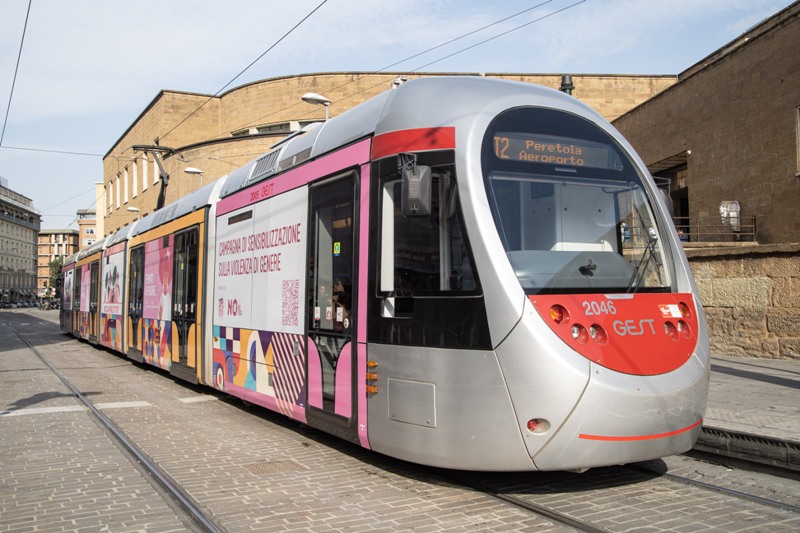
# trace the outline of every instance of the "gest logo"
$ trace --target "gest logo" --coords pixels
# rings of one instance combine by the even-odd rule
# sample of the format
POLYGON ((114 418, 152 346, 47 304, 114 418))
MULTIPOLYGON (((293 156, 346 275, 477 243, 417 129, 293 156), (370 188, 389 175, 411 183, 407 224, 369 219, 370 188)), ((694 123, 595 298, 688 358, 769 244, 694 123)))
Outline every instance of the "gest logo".
POLYGON ((638 324, 632 319, 623 321, 619 320, 614 321, 612 325, 615 332, 620 336, 630 335, 631 336, 639 336, 648 333, 655 335, 656 333, 653 319, 643 319, 639 320, 638 324))

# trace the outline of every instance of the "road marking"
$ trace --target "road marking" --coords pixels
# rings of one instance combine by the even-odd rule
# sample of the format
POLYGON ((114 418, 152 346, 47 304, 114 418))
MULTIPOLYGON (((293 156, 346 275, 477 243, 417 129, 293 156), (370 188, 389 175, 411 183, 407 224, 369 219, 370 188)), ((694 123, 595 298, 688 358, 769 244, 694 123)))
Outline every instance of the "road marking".
POLYGON ((201 396, 196 396, 184 398, 179 398, 178 401, 187 404, 205 402, 210 401, 214 401, 218 399, 216 396, 208 395, 201 396))
MULTIPOLYGON (((8 410, 0 411, 0 417, 11 416, 18 416, 44 414, 62 413, 69 412, 77 412, 86 410, 85 406, 75 405, 69 406, 46 407, 30 408, 25 408, 13 410, 8 410)), ((129 402, 112 402, 95 404, 97 408, 102 410, 109 409, 130 408, 151 407, 151 403, 144 401, 133 401, 129 402)))
POLYGON ((6 411, 0 411, 0 416, 17 416, 41 414, 45 414, 82 411, 86 408, 82 406, 75 405, 71 406, 51 407, 28 408, 6 411))
POLYGON ((97 408, 102 409, 134 408, 141 407, 149 407, 152 405, 146 401, 132 401, 130 402, 119 402, 99 403, 95 404, 97 408))

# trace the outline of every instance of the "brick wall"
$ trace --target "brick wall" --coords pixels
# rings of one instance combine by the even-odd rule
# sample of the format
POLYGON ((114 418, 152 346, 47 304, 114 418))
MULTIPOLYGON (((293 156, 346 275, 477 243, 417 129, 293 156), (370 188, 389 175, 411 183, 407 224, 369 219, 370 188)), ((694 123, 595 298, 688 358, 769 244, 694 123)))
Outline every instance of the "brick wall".
POLYGON ((696 280, 708 323, 712 354, 721 355, 800 359, 800 244, 749 246, 725 248, 687 249, 690 265, 696 280))

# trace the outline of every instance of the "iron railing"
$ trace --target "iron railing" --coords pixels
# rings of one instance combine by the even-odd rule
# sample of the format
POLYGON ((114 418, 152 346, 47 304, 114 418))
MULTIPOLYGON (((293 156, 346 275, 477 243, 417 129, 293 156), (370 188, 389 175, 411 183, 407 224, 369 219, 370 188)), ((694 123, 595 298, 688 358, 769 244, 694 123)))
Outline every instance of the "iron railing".
POLYGON ((720 218, 686 217, 673 217, 673 222, 682 241, 697 243, 713 243, 756 242, 756 218, 752 217, 739 217, 731 221, 722 222, 720 218))

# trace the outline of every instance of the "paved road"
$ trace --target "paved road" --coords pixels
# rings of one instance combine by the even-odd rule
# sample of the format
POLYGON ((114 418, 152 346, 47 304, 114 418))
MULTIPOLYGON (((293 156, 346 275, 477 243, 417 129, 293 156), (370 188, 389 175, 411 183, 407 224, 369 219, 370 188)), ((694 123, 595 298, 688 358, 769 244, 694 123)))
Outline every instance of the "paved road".
MULTIPOLYGON (((149 456, 153 458, 226 531, 571 531, 568 527, 442 477, 439 472, 377 455, 259 408, 249 408, 209 389, 193 387, 57 332, 56 311, 17 310, 0 313, 0 531, 184 531, 190 526, 93 420, 58 379, 13 335, 12 327, 34 340, 38 350, 125 432, 149 456)), ((490 476, 503 484, 502 492, 559 508, 611 531, 691 531, 800 530, 800 515, 685 487, 657 475, 632 477, 619 467, 578 474, 554 473, 490 476)), ((793 503, 800 501, 800 484, 757 474, 747 474, 678 457, 653 462, 654 467, 793 503)))

